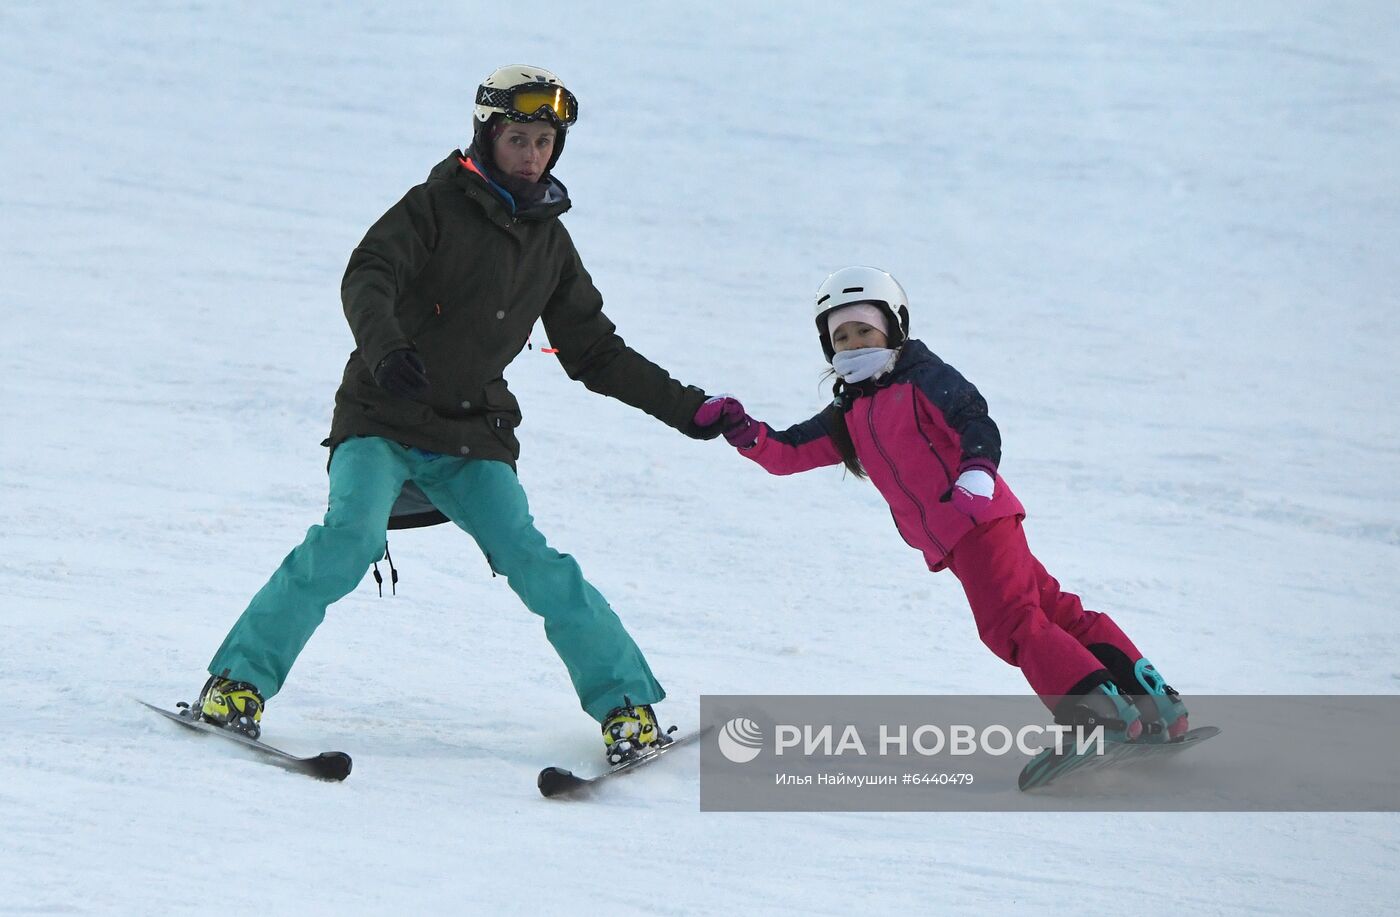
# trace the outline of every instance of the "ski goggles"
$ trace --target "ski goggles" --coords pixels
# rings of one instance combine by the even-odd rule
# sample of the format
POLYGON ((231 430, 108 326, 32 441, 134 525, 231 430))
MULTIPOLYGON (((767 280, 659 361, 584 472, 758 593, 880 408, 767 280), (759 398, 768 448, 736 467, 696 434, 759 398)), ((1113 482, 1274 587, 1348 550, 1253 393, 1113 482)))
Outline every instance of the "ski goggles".
POLYGON ((544 118, 559 127, 567 127, 577 121, 577 105, 575 96, 562 86, 546 84, 527 84, 519 86, 506 88, 479 87, 475 103, 502 110, 508 119, 518 122, 531 122, 544 118))

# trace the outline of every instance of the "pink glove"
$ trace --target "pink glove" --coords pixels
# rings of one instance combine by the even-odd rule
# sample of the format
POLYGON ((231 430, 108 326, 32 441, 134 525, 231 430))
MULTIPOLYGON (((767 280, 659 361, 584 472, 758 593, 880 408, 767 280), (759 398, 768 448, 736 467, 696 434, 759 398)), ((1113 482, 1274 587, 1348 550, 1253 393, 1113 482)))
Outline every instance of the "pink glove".
POLYGON ((995 465, 984 459, 972 459, 962 464, 959 469, 959 475, 951 491, 950 499, 955 509, 970 516, 976 516, 989 508, 995 491, 995 465))
POLYGON ((745 411, 742 404, 736 399, 728 396, 716 396, 705 401, 696 412, 693 421, 697 427, 706 428, 718 424, 722 433, 729 443, 737 448, 747 448, 753 446, 757 439, 760 426, 745 411))

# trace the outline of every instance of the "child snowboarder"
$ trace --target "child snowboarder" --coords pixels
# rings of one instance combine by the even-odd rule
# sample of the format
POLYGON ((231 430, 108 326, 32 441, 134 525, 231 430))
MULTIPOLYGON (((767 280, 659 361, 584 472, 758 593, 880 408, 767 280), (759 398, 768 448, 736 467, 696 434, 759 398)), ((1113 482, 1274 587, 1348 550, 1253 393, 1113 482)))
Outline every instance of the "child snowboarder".
POLYGON ((708 399, 694 416, 697 426, 719 426, 730 445, 772 474, 786 475, 843 462, 857 477, 868 477, 889 504, 897 527, 908 544, 922 551, 932 572, 949 568, 962 584, 983 642, 1002 659, 1019 668, 1062 725, 1103 725, 1108 739, 1167 742, 1188 730, 1187 708, 1109 616, 1085 609, 1079 597, 1064 590, 1031 553, 1022 529, 1023 507, 997 471, 1001 455, 1000 434, 978 389, 919 341, 908 337, 909 315, 906 292, 888 272, 858 265, 832 273, 817 291, 815 317, 821 346, 836 375, 833 402, 811 419, 780 432, 748 416, 739 400, 725 396, 708 399))

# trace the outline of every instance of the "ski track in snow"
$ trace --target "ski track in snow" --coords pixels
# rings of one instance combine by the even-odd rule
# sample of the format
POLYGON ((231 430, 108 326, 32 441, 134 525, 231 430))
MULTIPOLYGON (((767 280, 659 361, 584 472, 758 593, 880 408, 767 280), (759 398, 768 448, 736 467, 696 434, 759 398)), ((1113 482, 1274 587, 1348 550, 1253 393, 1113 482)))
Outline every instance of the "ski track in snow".
MULTIPOLYGON (((451 148, 466 142, 474 85, 496 65, 524 60, 554 68, 582 101, 559 172, 576 201, 566 221, 624 337, 683 380, 735 395, 779 428, 813 415, 826 398, 807 302, 826 272, 852 262, 886 266, 912 293, 914 333, 980 385, 1004 434, 1003 472, 1027 505, 1030 540, 1052 573, 1117 619, 1184 693, 1400 692, 1394 573, 1400 560, 1397 259, 1400 242, 1400 8, 1390 3, 1137 3, 708 4, 696 9, 453 6, 8 3, 0 10, 0 306, 6 319, 0 399, 0 699, 0 913, 320 913, 1115 912, 1137 900, 1180 913, 1360 913, 1391 909, 1400 890, 1395 816, 1353 814, 700 814, 694 755, 634 774, 586 804, 540 800, 532 780, 544 763, 593 768, 600 747, 540 629, 465 537, 447 527, 394 535, 401 594, 379 600, 370 579, 330 613, 267 716, 266 738, 299 752, 343 747, 357 762, 346 784, 322 785, 178 733, 131 701, 191 698, 227 625, 325 507, 323 436, 350 339, 337 302, 344 261, 369 224, 451 148)), ((669 688, 668 718, 694 718, 700 693, 1022 693, 1024 681, 980 646, 956 580, 928 574, 899 537, 878 494, 832 470, 784 480, 573 385, 539 349, 522 353, 509 373, 525 412, 521 474, 541 528, 612 600, 669 688)))

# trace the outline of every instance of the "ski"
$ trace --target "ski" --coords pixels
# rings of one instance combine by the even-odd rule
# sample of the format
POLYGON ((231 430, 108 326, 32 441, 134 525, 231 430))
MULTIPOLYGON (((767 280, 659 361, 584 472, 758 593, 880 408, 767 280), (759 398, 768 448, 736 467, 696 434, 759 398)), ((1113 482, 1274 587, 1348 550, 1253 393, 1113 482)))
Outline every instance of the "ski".
POLYGON ((1020 790, 1024 791, 1046 786, 1069 773, 1105 768, 1136 760, 1158 758, 1173 755, 1200 744, 1220 733, 1219 727, 1208 726, 1193 729, 1176 739, 1165 743, 1124 742, 1106 742, 1103 755, 1090 752, 1078 754, 1071 749, 1057 755, 1052 747, 1041 751, 1021 771, 1018 783, 1020 790))
POLYGON ((582 795, 606 779, 630 772, 659 758, 678 747, 692 744, 708 732, 709 728, 674 738, 667 736, 670 740, 654 750, 590 777, 579 776, 568 770, 560 767, 546 767, 538 774, 537 785, 542 795, 548 798, 573 795, 582 795))
POLYGON ((139 701, 146 707, 186 728, 208 735, 218 736, 257 752, 261 760, 290 771, 330 781, 341 781, 350 775, 352 763, 350 756, 342 752, 325 752, 309 757, 300 757, 261 741, 253 739, 233 730, 220 727, 203 721, 186 705, 181 705, 181 710, 173 711, 143 701, 139 701))

